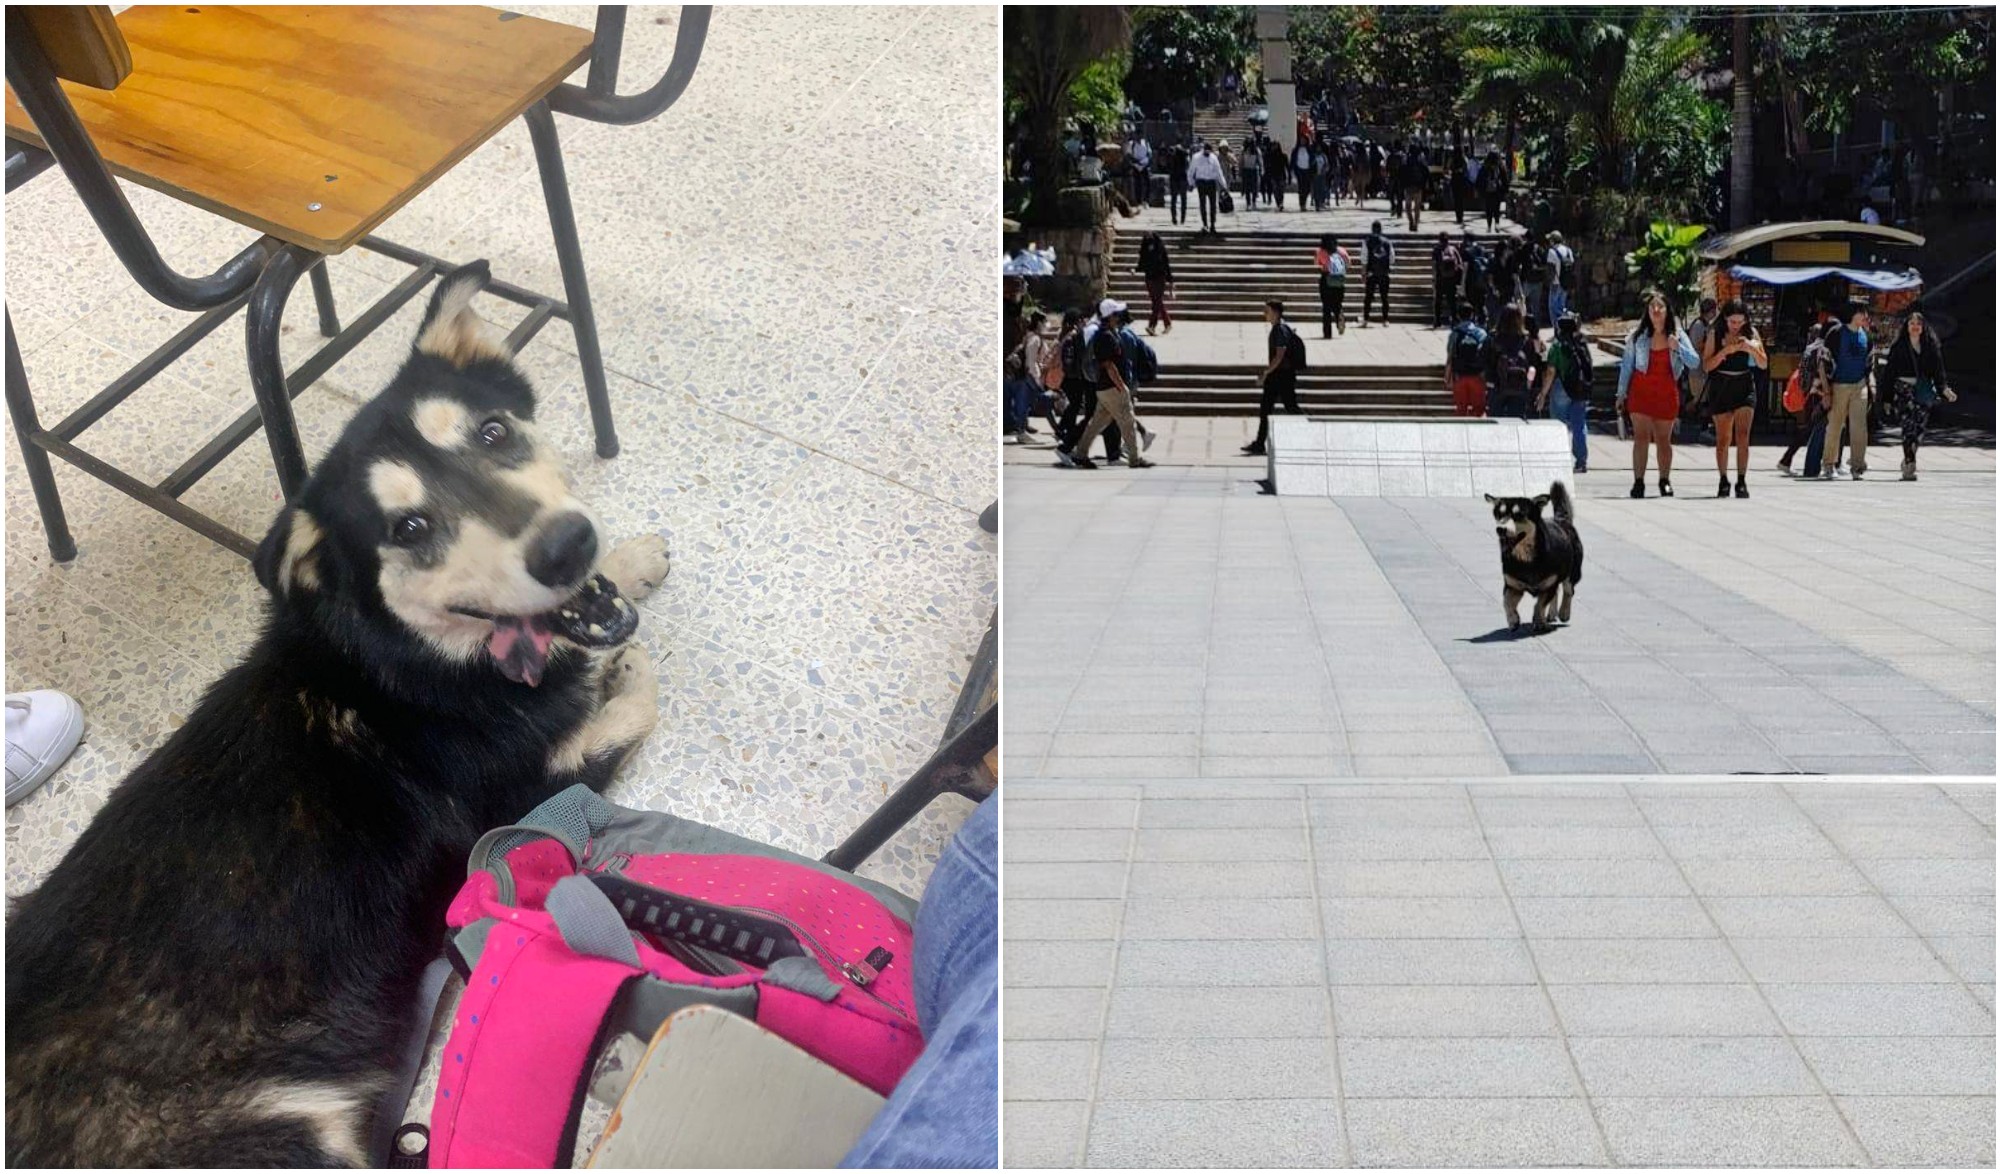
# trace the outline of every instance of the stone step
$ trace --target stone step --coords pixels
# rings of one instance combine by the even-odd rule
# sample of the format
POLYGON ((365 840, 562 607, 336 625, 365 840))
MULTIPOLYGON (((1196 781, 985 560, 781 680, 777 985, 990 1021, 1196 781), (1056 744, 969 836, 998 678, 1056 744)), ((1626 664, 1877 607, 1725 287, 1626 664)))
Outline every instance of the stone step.
MULTIPOLYGON (((1301 407, 1305 413, 1316 416, 1351 417, 1451 417, 1455 409, 1448 394, 1436 400, 1422 403, 1395 403, 1358 399, 1350 401, 1312 401, 1301 396, 1301 407)), ((1259 413, 1260 399, 1253 393, 1238 399, 1151 403, 1142 396, 1138 411, 1141 416, 1255 417, 1259 413)))
MULTIPOLYGON (((1381 380, 1418 377, 1439 381, 1443 379, 1444 365, 1440 363, 1424 366, 1364 364, 1342 364, 1339 368, 1315 367, 1301 374, 1301 387, 1309 381, 1340 380, 1381 380)), ((1259 368, 1248 364, 1177 363, 1162 367, 1162 380, 1172 376, 1182 378, 1244 378, 1254 381, 1259 368)), ((1308 338, 1309 343, 1326 341, 1308 338)))

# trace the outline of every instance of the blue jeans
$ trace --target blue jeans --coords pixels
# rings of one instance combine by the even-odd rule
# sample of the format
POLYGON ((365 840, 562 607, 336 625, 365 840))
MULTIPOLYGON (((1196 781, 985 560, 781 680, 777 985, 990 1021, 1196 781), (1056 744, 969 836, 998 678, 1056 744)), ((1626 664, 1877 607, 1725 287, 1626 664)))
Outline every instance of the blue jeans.
POLYGON ((999 1098, 997 868, 998 796, 981 802, 945 849, 922 900, 914 929, 914 981, 918 1017, 926 1039, 925 1049, 856 1146, 842 1162, 843 1168, 991 1168, 998 1164, 998 1102, 999 1098))
POLYGON ((1558 382, 1551 390, 1550 401, 1550 419, 1565 421, 1569 427, 1574 461, 1579 467, 1586 466, 1588 457, 1587 432, 1588 400, 1572 400, 1558 382))
POLYGON ((1031 407, 1031 385, 1026 378, 1006 378, 1004 382, 1005 399, 1003 427, 1006 432, 1018 431, 1025 427, 1028 421, 1031 407))
POLYGON ((1558 285, 1551 284, 1548 289, 1548 301, 1549 323, 1555 323, 1568 308, 1568 293, 1558 285))

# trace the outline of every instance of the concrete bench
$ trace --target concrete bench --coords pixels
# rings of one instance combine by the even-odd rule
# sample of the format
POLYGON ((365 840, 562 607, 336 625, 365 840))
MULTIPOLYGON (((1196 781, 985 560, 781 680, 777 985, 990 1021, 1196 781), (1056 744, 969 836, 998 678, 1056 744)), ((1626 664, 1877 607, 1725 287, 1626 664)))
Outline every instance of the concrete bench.
POLYGON ((1292 496, 1406 496, 1419 497, 1514 496, 1544 493, 1553 481, 1571 482, 1572 461, 1568 428, 1559 421, 1503 418, 1458 418, 1427 420, 1280 415, 1272 417, 1267 462, 1274 493, 1292 496))

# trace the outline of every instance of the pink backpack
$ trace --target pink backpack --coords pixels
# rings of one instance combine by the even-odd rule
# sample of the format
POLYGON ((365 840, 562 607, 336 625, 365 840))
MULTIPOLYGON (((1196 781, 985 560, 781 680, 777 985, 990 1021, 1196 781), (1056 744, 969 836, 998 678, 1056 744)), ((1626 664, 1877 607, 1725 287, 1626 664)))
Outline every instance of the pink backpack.
POLYGON ((429 1127, 431 1168, 548 1167, 568 1163, 593 1060, 624 1032, 646 1042, 667 1016, 693 1003, 716 1004, 741 1014, 885 1096, 922 1050, 911 977, 913 901, 895 891, 820 863, 665 814, 621 809, 578 784, 544 803, 518 825, 493 830, 474 847, 467 881, 449 908, 454 963, 468 978, 446 1045, 429 1127))

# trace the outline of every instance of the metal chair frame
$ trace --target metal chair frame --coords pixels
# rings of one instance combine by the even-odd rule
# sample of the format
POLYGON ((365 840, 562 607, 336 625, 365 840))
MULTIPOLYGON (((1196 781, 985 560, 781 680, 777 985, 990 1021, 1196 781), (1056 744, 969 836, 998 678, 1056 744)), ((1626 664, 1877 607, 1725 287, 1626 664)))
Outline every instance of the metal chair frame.
MULTIPOLYGON (((295 502, 308 472, 290 402, 453 264, 430 254, 370 235, 358 245, 413 266, 412 274, 342 327, 321 253, 265 235, 207 276, 189 278, 167 265, 119 187, 58 83, 48 56, 26 20, 12 10, 7 14, 6 78, 48 148, 8 143, 5 188, 9 193, 55 165, 61 168, 125 268, 147 293, 174 308, 201 315, 53 427, 42 427, 8 313, 6 324, 5 396, 53 558, 66 563, 77 554, 48 459, 54 455, 247 559, 257 542, 188 506, 181 497, 259 429, 265 433, 284 498, 295 502), (232 317, 245 308, 247 359, 255 403, 164 479, 152 485, 77 447, 80 434, 232 317), (302 276, 310 279, 325 344, 288 374, 279 357, 279 327, 290 294, 302 276)), ((574 327, 598 456, 612 458, 619 452, 601 352, 554 114, 625 126, 657 118, 681 96, 700 61, 711 13, 710 6, 683 6, 673 57, 659 81, 639 94, 619 95, 617 81, 626 17, 624 6, 600 7, 585 85, 564 83, 523 113, 534 149, 564 286, 563 299, 494 280, 486 291, 530 310, 506 341, 517 353, 554 317, 574 327)))

